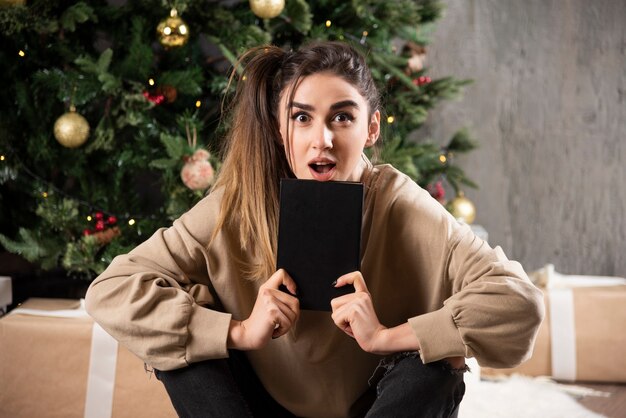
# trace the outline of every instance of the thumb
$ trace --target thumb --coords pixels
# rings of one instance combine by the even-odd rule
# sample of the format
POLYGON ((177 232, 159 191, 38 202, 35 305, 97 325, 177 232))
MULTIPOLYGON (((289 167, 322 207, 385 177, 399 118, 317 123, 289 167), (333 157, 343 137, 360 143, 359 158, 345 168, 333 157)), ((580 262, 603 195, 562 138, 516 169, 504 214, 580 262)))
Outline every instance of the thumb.
POLYGON ((278 269, 270 278, 266 283, 270 288, 278 289, 282 285, 286 287, 292 295, 296 295, 297 287, 295 282, 287 272, 283 269, 278 269))
POLYGON ((340 287, 351 283, 354 287, 356 292, 368 292, 368 290, 364 279, 360 271, 353 271, 355 272, 348 273, 339 277, 336 282, 335 287, 340 287))

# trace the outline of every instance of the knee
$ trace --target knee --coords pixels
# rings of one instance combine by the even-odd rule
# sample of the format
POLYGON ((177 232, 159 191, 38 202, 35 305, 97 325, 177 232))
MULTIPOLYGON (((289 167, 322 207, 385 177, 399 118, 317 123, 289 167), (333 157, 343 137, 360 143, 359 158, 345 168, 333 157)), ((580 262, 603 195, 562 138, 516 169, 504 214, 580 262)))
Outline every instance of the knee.
POLYGON ((388 376, 389 380, 394 379, 400 384, 417 389, 430 388, 437 388, 444 391, 448 388, 452 389, 463 381, 463 373, 466 369, 454 369, 448 363, 443 360, 425 364, 422 361, 418 353, 401 353, 392 358, 387 370, 386 376, 388 376))
MULTIPOLYGON (((402 404, 422 410, 432 407, 439 411, 445 411, 459 404, 464 394, 465 390, 463 379, 463 370, 453 369, 445 360, 426 364, 422 363, 418 353, 400 353, 382 361, 378 369, 382 368, 384 373, 377 383, 376 391, 378 398, 385 397, 391 397, 397 399, 402 404)), ((434 416, 448 416, 436 414, 434 416)))

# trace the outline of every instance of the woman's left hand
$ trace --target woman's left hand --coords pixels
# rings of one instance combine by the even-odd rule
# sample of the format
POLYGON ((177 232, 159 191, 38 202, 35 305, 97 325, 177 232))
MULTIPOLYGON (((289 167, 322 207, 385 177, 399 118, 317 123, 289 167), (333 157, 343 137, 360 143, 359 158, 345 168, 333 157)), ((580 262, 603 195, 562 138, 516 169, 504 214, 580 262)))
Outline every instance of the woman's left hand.
POLYGON ((356 271, 342 276, 336 282, 335 287, 339 287, 350 284, 354 285, 356 292, 335 298, 331 302, 333 320, 338 327, 351 337, 355 338, 360 347, 367 352, 376 353, 381 345, 379 340, 383 337, 384 332, 387 328, 380 323, 373 306, 372 300, 361 272, 356 271))

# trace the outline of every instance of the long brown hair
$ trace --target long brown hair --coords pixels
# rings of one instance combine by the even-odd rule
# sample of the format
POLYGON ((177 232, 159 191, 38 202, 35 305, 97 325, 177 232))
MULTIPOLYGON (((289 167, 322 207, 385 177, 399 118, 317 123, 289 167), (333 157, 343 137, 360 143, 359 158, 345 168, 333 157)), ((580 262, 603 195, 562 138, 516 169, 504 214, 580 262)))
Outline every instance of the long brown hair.
POLYGON ((298 81, 309 75, 322 72, 330 72, 343 78, 354 86, 368 102, 370 115, 379 108, 380 101, 377 89, 364 59, 353 47, 341 42, 316 42, 304 46, 296 51, 288 52, 274 46, 268 46, 253 48, 241 56, 231 75, 231 82, 237 74, 238 67, 242 69, 230 111, 232 115, 231 126, 226 140, 224 161, 213 189, 223 188, 223 196, 219 218, 213 237, 226 226, 238 229, 241 248, 253 254, 254 261, 246 263, 242 268, 243 275, 251 279, 265 279, 274 272, 277 246, 279 199, 279 183, 281 178, 294 177, 288 160, 289 150, 288 140, 284 146, 279 125, 279 102, 282 94, 289 94, 288 103, 292 101, 298 81))

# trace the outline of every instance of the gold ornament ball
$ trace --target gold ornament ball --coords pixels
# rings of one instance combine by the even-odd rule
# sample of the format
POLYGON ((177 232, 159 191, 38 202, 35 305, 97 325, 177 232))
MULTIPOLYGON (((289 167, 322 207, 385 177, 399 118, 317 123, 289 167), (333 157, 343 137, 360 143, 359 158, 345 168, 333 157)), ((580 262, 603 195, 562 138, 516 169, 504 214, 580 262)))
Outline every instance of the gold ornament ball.
POLYGON ((260 18, 267 19, 273 18, 279 15, 283 11, 285 4, 285 0, 249 0, 250 6, 254 14, 260 18))
POLYGON ((472 224, 474 222, 476 215, 476 210, 474 204, 466 197, 465 197, 463 192, 459 192, 459 193, 449 204, 449 209, 451 213, 455 218, 463 221, 468 224, 472 224))
POLYGON ((72 110, 64 114, 56 120, 53 131, 55 137, 59 143, 68 148, 75 148, 80 146, 85 143, 89 135, 90 127, 87 121, 84 117, 72 110))
POLYGON ((172 9, 169 17, 161 21, 157 27, 157 35, 158 33, 160 43, 166 48, 173 47, 179 47, 183 45, 188 41, 189 35, 189 30, 187 25, 177 14, 177 10, 172 9))

